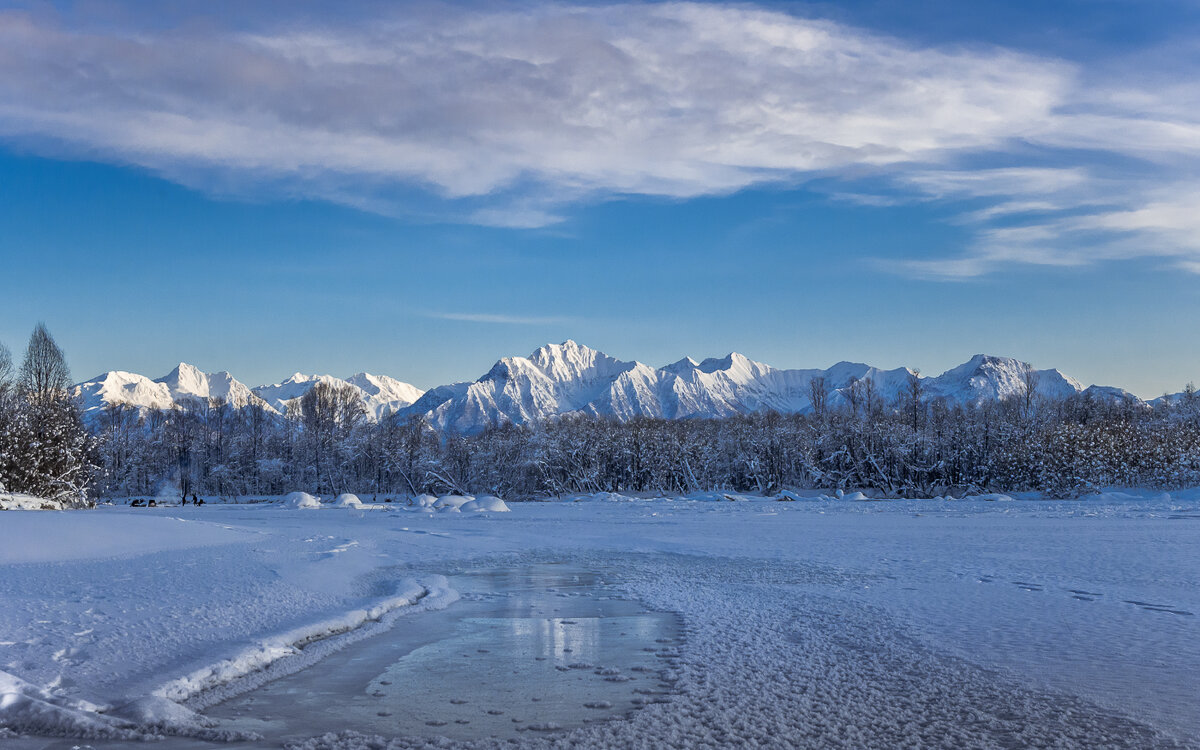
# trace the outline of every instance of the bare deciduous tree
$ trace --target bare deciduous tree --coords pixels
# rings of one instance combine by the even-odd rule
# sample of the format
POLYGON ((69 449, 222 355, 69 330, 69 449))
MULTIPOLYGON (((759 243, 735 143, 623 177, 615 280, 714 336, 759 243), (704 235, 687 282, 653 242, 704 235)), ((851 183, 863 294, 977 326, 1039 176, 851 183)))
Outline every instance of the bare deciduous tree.
POLYGON ((911 427, 915 430, 920 430, 920 417, 923 411, 924 395, 924 387, 919 370, 915 369, 910 371, 903 396, 911 427))
POLYGON ((1023 413, 1026 418, 1032 417, 1036 396, 1036 391, 1039 380, 1039 372, 1031 366, 1026 365, 1023 373, 1022 382, 1023 391, 1022 395, 1023 399, 1023 413))
POLYGON ((827 395, 826 379, 820 375, 810 380, 810 399, 812 406, 813 413, 819 417, 823 417, 826 411, 827 395))
POLYGON ((43 323, 38 323, 30 338, 20 372, 20 386, 30 403, 41 404, 66 399, 70 385, 70 373, 64 355, 43 323))
POLYGON ((13 375, 13 365, 11 352, 4 344, 0 343, 0 396, 3 396, 11 387, 13 375))

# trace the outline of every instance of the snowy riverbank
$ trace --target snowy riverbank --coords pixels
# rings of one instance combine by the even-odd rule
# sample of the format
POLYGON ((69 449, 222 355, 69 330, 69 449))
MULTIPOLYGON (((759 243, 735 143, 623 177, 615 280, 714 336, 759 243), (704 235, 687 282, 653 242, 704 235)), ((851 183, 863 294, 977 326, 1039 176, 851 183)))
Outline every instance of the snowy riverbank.
MULTIPOLYGON (((791 736, 826 746, 892 746, 905 739, 926 745, 939 735, 955 746, 998 744, 1003 736, 1019 744, 1141 746, 1200 741, 1200 716, 1194 707, 1194 676, 1200 668, 1200 492, 1112 494, 1074 502, 981 499, 874 502, 803 498, 795 502, 686 500, 512 504, 510 513, 429 513, 403 508, 287 510, 271 505, 164 508, 109 507, 70 513, 5 513, 0 522, 0 726, 9 730, 124 737, 171 727, 173 699, 200 709, 196 696, 287 657, 295 660, 298 645, 333 635, 328 648, 365 625, 403 627, 413 604, 435 594, 424 606, 454 606, 439 574, 463 562, 557 560, 604 571, 649 605, 682 613, 690 634, 679 654, 678 694, 625 722, 580 730, 580 745, 632 739, 646 742, 791 736)), ((352 745, 364 738, 341 734, 339 742, 352 745)))

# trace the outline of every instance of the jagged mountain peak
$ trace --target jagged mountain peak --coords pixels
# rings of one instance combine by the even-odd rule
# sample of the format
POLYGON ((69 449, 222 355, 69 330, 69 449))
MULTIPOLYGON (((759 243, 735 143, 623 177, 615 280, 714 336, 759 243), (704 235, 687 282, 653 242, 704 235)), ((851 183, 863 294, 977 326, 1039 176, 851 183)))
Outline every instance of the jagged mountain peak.
POLYGON ((364 399, 368 407, 381 414, 383 410, 397 411, 414 403, 423 395, 424 391, 410 384, 385 375, 376 375, 364 372, 359 372, 347 378, 346 382, 360 389, 365 395, 364 399))
POLYGON ((286 414, 287 410, 320 382, 333 386, 349 386, 357 391, 370 418, 375 419, 387 414, 401 410, 410 406, 421 397, 423 391, 409 384, 390 377, 361 372, 344 379, 326 374, 306 374, 297 372, 280 383, 255 387, 253 392, 281 414, 286 414))
POLYGON ((1084 386, 1055 369, 1038 370, 1026 362, 1010 357, 982 354, 977 354, 965 363, 950 369, 938 377, 929 379, 926 388, 931 394, 947 400, 976 403, 986 400, 999 400, 1022 395, 1027 390, 1027 379, 1031 378, 1035 384, 1035 392, 1041 396, 1060 399, 1082 392, 1084 386))
POLYGON ((156 379, 156 382, 171 384, 197 384, 203 381, 205 377, 205 373, 195 366, 185 362, 180 362, 169 372, 160 378, 156 379))
POLYGON ((682 374, 697 369, 700 363, 691 357, 687 356, 679 360, 664 366, 660 369, 666 372, 677 374, 682 374))
POLYGON ((626 369, 634 363, 622 362, 601 352, 569 339, 560 344, 547 344, 535 350, 527 359, 544 374, 553 380, 560 382, 597 375, 603 376, 609 373, 626 369))

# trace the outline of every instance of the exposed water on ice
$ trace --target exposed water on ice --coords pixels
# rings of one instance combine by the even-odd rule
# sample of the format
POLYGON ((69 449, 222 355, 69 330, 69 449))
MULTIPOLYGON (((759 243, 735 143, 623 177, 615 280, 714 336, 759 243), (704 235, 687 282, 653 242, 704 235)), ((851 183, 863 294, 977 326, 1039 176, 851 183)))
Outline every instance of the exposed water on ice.
MULTIPOLYGON (((261 742, 217 744, 190 738, 168 738, 154 745, 163 750, 180 748, 281 746, 290 741, 347 729, 385 736, 447 737, 457 739, 518 738, 526 734, 542 735, 628 715, 642 706, 663 700, 672 687, 660 680, 661 652, 678 644, 682 629, 676 614, 650 611, 609 587, 598 575, 555 563, 502 569, 465 570, 449 580, 462 599, 447 609, 401 619, 391 630, 349 645, 310 667, 212 707, 205 714, 221 723, 219 729, 262 734, 261 742)), ((98 741, 86 743, 96 749, 146 747, 144 742, 98 741)), ((78 740, 33 741, 29 746, 43 749, 79 747, 78 740)))
POLYGON ((383 735, 440 735, 454 738, 519 737, 524 733, 554 731, 626 714, 665 689, 655 676, 661 666, 653 652, 678 639, 679 627, 673 614, 647 611, 640 605, 605 589, 595 575, 552 564, 515 569, 466 572, 449 580, 464 600, 443 611, 423 614, 401 622, 389 633, 348 646, 312 667, 214 707, 207 715, 228 721, 229 727, 256 731, 273 740, 308 736, 347 728, 383 735))

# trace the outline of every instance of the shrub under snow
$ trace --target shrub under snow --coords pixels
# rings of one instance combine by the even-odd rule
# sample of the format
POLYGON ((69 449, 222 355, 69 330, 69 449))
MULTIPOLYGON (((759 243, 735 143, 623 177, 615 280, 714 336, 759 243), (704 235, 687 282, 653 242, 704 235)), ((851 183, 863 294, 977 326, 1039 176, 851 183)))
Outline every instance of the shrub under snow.
POLYGON ((301 509, 315 509, 321 507, 320 501, 309 493, 296 491, 289 494, 282 500, 282 506, 286 508, 301 509))
POLYGON ((0 492, 0 510, 64 510, 62 502, 19 493, 6 493, 0 492))
POLYGON ((336 498, 333 503, 333 507, 342 508, 362 508, 362 503, 356 494, 349 493, 343 493, 336 498))
POLYGON ((481 496, 474 499, 463 504, 458 508, 463 512, 509 512, 509 508, 501 498, 493 496, 481 496))

